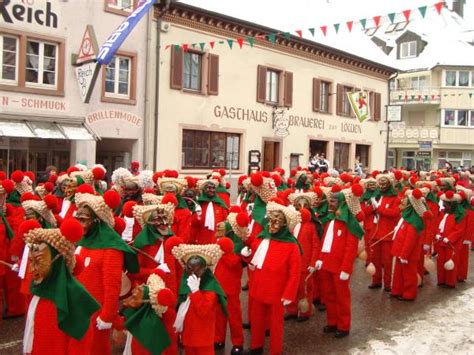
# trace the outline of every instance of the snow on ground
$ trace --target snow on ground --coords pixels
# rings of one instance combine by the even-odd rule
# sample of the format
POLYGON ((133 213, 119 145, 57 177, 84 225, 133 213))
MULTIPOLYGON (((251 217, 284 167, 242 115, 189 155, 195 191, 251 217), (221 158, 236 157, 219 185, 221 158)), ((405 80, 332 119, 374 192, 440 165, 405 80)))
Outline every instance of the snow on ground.
POLYGON ((414 354, 418 355, 425 354, 474 354, 474 287, 471 287, 448 301, 438 304, 427 312, 414 314, 407 322, 406 327, 400 330, 387 332, 384 340, 375 339, 370 341, 363 348, 353 348, 349 352, 356 355, 375 354, 396 354, 405 355, 414 354))

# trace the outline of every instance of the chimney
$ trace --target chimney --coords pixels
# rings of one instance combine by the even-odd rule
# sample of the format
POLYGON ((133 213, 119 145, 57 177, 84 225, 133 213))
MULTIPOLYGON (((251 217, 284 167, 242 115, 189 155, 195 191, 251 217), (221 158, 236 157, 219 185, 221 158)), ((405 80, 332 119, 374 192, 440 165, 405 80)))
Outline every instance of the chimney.
POLYGON ((465 0, 454 0, 453 3, 452 7, 452 11, 457 13, 461 18, 463 18, 464 12, 464 6, 465 0))

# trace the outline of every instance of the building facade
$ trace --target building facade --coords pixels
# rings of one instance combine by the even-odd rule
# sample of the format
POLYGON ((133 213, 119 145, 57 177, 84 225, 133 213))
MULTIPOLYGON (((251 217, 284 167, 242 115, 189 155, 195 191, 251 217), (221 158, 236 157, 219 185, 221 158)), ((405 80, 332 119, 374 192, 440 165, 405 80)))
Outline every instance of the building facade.
POLYGON ((388 79, 394 73, 394 69, 294 36, 276 36, 274 44, 262 38, 275 30, 177 2, 163 17, 158 38, 153 38, 160 43, 159 104, 157 135, 157 170, 174 167, 184 174, 203 174, 214 168, 225 168, 236 174, 244 174, 256 169, 270 170, 278 166, 287 169, 308 165, 310 156, 324 152, 332 167, 353 170, 356 156, 370 169, 383 169, 385 164, 385 106, 388 102, 388 79), (371 120, 361 123, 353 116, 346 93, 362 88, 370 93, 371 120), (252 46, 244 40, 247 36, 258 36, 252 46), (234 39, 232 50, 227 39, 234 39))
POLYGON ((0 170, 11 172, 16 169, 31 170, 40 174, 49 165, 54 165, 62 170, 77 162, 91 166, 96 162, 102 162, 110 170, 120 166, 128 165, 132 159, 142 161, 144 157, 145 101, 148 43, 147 34, 151 25, 151 17, 140 22, 121 47, 113 61, 106 67, 101 68, 89 103, 82 102, 76 71, 76 58, 97 48, 95 38, 100 46, 110 34, 131 12, 136 3, 132 0, 81 0, 80 6, 74 2, 50 0, 11 0, 0 3, 0 63, 1 67, 0 76, 0 170))

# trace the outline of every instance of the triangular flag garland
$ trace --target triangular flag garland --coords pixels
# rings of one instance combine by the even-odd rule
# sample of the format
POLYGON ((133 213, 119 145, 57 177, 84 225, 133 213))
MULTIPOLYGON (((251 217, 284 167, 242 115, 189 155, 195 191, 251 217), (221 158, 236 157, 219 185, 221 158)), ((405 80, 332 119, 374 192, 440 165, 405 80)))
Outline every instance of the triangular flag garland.
POLYGON ((470 98, 468 99, 473 99, 474 95, 474 92, 470 92, 468 93, 448 94, 444 94, 420 95, 422 94, 414 95, 398 95, 398 101, 402 101, 406 102, 413 101, 429 101, 431 98, 431 101, 440 100, 442 96, 446 98, 447 97, 461 97, 466 95, 470 98))
MULTIPOLYGON (((243 48, 246 41, 252 49, 256 40, 267 41, 273 44, 277 43, 277 36, 283 36, 286 40, 291 40, 291 36, 290 32, 275 32, 277 33, 261 34, 254 36, 250 36, 243 38, 230 38, 223 40, 206 42, 186 43, 180 45, 176 44, 166 44, 163 49, 167 50, 172 47, 186 51, 197 46, 202 52, 207 48, 214 49, 216 44, 228 44, 229 49, 233 49, 233 45, 236 41, 240 48, 243 48)), ((373 23, 373 27, 380 27, 385 18, 391 23, 389 24, 394 24, 398 15, 403 16, 404 20, 408 22, 413 19, 416 10, 419 14, 418 18, 425 19, 427 13, 429 8, 434 10, 439 16, 445 6, 444 1, 440 1, 430 6, 427 5, 418 7, 414 9, 407 9, 398 13, 392 12, 385 15, 379 15, 369 18, 369 23, 373 23)), ((358 20, 350 20, 345 22, 348 32, 351 33, 355 24, 360 24, 360 29, 364 31, 372 29, 367 27, 368 18, 363 18, 358 20)), ((319 27, 321 35, 325 37, 329 35, 329 26, 323 25, 319 27)), ((334 34, 338 34, 341 29, 339 23, 333 24, 334 34)), ((313 38, 317 35, 315 26, 307 29, 313 38)), ((299 38, 303 38, 304 29, 299 29, 294 31, 299 38)))

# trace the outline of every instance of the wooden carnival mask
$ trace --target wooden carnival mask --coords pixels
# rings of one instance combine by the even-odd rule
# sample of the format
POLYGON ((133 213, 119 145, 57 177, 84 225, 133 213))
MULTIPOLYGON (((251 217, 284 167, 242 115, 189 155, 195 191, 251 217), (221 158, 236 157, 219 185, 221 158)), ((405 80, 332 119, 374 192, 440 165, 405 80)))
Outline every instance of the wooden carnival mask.
POLYGON ((287 226, 287 224, 285 216, 283 212, 276 210, 278 211, 273 211, 269 212, 268 216, 269 220, 269 227, 268 227, 270 234, 274 234, 280 231, 287 226))
POLYGON ((33 244, 30 249, 29 258, 30 263, 29 265, 30 271, 32 275, 33 281, 37 284, 41 283, 49 274, 51 270, 52 262, 53 262, 50 248, 45 242, 38 244, 33 244))
POLYGON ((129 308, 133 308, 135 309, 140 307, 143 303, 144 285, 140 285, 136 287, 132 290, 132 295, 127 298, 123 301, 123 306, 129 308))

